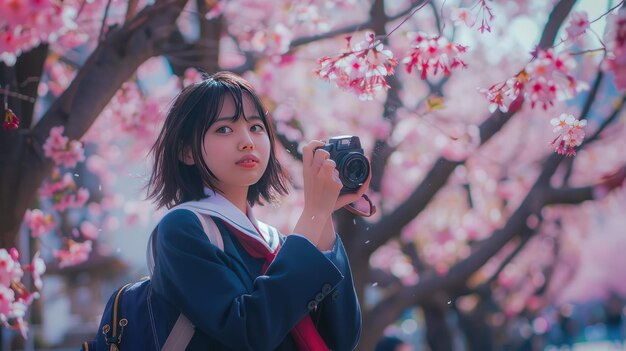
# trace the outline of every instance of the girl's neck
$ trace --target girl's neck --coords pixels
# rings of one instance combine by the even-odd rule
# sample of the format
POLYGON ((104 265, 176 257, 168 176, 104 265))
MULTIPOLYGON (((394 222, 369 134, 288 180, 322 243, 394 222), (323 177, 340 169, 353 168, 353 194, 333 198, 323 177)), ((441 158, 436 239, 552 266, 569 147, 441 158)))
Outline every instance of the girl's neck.
POLYGON ((225 198, 245 214, 247 215, 247 189, 243 190, 244 191, 237 189, 237 191, 230 189, 228 189, 232 191, 226 191, 221 194, 225 198))

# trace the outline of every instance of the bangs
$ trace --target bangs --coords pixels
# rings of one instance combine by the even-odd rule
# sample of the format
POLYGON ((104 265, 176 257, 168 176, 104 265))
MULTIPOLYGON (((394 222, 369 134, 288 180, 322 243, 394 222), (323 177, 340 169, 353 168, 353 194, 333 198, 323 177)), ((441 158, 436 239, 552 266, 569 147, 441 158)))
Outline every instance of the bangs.
POLYGON ((235 113, 230 120, 236 123, 242 116, 246 121, 248 120, 244 113, 244 105, 246 98, 252 103, 267 130, 269 124, 268 117, 268 113, 264 108, 259 98, 252 92, 239 85, 235 85, 222 81, 207 81, 206 84, 210 85, 215 91, 214 101, 208 102, 204 118, 203 131, 203 135, 216 121, 221 113, 226 96, 230 96, 233 100, 235 108, 235 113))

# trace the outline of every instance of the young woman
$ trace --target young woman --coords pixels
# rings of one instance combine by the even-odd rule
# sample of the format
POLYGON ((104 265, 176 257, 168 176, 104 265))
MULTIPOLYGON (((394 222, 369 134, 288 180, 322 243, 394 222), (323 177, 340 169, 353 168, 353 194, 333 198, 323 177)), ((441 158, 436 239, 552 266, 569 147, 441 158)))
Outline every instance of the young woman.
POLYGON ((270 117, 249 83, 233 73, 220 72, 182 90, 169 111, 162 131, 152 150, 154 166, 148 188, 149 196, 161 207, 171 208, 157 226, 155 269, 152 282, 155 292, 180 310, 196 328, 187 350, 350 350, 357 345, 361 326, 361 315, 346 254, 340 239, 334 230, 331 215, 333 211, 359 199, 367 188, 369 178, 356 193, 339 195, 342 187, 334 163, 320 141, 312 141, 303 148, 304 204, 303 212, 291 234, 283 235, 271 230, 259 230, 265 225, 253 218, 252 206, 273 201, 275 196, 287 194, 285 175, 275 155, 275 136, 270 117), (211 209, 223 239, 223 250, 212 244, 205 234, 199 219, 190 210, 171 207, 192 202, 211 209))

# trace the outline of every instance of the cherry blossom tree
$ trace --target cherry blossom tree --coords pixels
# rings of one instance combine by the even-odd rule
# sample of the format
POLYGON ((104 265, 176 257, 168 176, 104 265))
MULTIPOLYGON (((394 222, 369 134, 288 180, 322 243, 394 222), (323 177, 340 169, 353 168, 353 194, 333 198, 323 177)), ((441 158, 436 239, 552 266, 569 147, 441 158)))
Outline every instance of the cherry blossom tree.
MULTIPOLYGON (((621 2, 607 1, 605 11, 593 18, 573 0, 534 3, 526 1, 362 1, 158 0, 151 2, 132 0, 11 0, 0 3, 0 92, 4 99, 4 118, 0 134, 0 324, 26 332, 25 311, 38 295, 46 264, 61 268, 84 262, 97 249, 101 234, 121 224, 109 211, 131 201, 112 191, 130 164, 142 163, 163 119, 163 111, 181 87, 200 79, 199 71, 231 70, 254 83, 272 113, 281 144, 280 155, 293 177, 292 194, 279 205, 262 207, 263 217, 288 233, 302 208, 299 146, 311 139, 325 139, 338 134, 358 134, 373 165, 369 195, 380 211, 366 219, 342 210, 335 213, 336 226, 346 245, 363 308, 364 326, 360 346, 367 350, 406 310, 418 310, 425 320, 427 341, 432 350, 452 350, 447 314, 455 313, 471 350, 494 350, 498 337, 521 315, 542 318, 542 309, 567 297, 561 289, 569 283, 585 249, 585 240, 605 232, 610 239, 620 235, 620 221, 606 219, 626 207, 623 113, 626 66, 626 13, 621 2), (15 250, 20 227, 35 242, 48 235, 58 238, 56 247, 41 246, 41 254, 15 250), (512 35, 514 25, 538 29, 533 48, 525 50, 512 35), (81 173, 98 178, 95 188, 82 180, 81 173), (607 23, 600 33, 592 24, 607 23)), ((137 207, 128 206, 124 225, 131 226, 150 206, 136 201, 137 207)), ((607 278, 608 284, 626 293, 624 284, 607 278)))

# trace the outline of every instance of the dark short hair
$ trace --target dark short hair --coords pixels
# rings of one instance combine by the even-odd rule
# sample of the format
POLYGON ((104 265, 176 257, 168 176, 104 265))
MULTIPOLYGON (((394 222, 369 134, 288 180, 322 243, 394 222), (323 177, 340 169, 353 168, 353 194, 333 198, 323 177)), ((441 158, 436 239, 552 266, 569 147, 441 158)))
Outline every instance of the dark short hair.
POLYGON ((216 121, 222 108, 224 98, 228 95, 232 97, 236 106, 235 120, 243 116, 243 105, 245 96, 250 98, 262 119, 270 141, 270 155, 267 167, 260 180, 248 189, 247 200, 250 205, 261 203, 262 199, 268 202, 274 201, 277 195, 287 195, 287 178, 275 154, 275 133, 271 118, 251 84, 236 74, 229 72, 218 72, 197 83, 185 87, 176 97, 167 114, 162 130, 150 151, 154 162, 151 176, 147 185, 148 199, 154 200, 158 208, 165 207, 170 208, 183 202, 205 198, 204 185, 219 193, 216 183, 217 179, 204 162, 202 156, 204 136, 209 127, 216 121), (190 149, 195 165, 188 165, 181 161, 181 155, 190 149))

